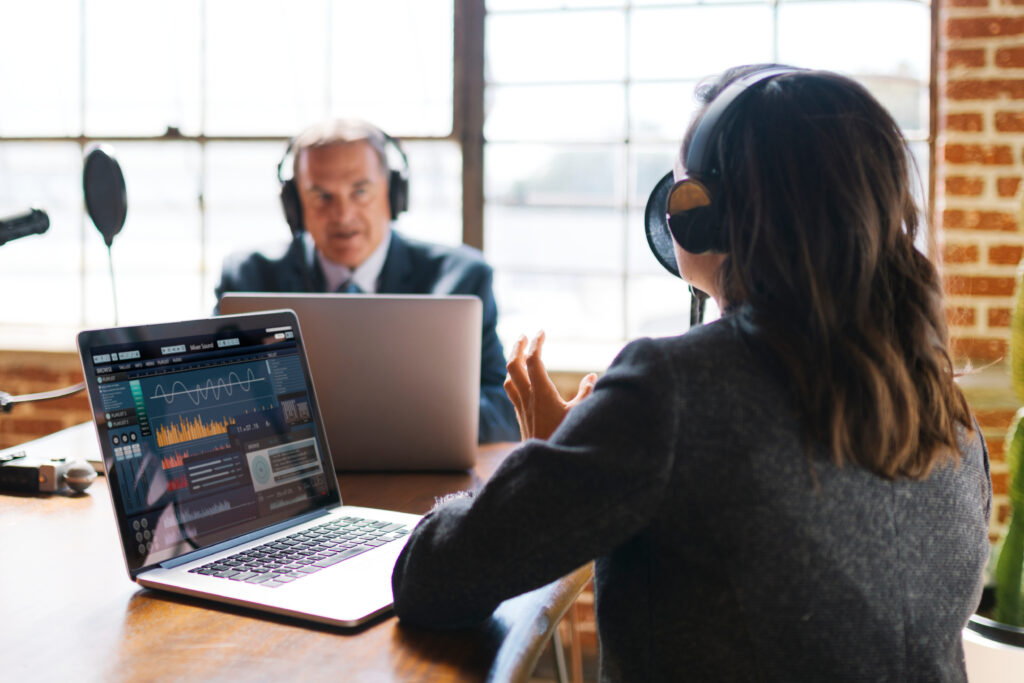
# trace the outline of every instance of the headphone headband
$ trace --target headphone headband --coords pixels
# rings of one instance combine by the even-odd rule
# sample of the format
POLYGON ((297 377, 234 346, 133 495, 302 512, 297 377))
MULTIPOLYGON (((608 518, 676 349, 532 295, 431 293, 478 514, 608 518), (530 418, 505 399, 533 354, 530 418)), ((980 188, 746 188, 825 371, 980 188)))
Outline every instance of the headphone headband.
POLYGON ((708 168, 713 150, 712 141, 716 139, 719 128, 728 109, 745 95, 752 91, 754 85, 781 75, 802 70, 791 67, 771 67, 761 70, 755 71, 732 81, 709 103, 695 129, 686 155, 685 164, 687 174, 699 177, 710 172, 708 168))
POLYGON ((692 184, 702 180, 701 190, 706 193, 710 191, 710 204, 700 205, 669 217, 668 203, 675 186, 687 184, 686 178, 676 184, 671 170, 658 182, 649 197, 645 212, 645 227, 648 244, 660 264, 673 275, 681 278, 675 256, 675 243, 692 253, 699 253, 710 250, 724 250, 726 236, 721 233, 715 221, 715 184, 707 185, 719 172, 713 165, 715 142, 719 136, 726 113, 752 91, 754 86, 781 75, 802 71, 798 68, 782 66, 771 66, 751 72, 730 82, 708 103, 694 129, 686 155, 685 164, 687 177, 692 184))
MULTIPOLYGON (((353 122, 353 126, 365 129, 369 135, 351 140, 338 139, 337 144, 365 141, 372 145, 376 151, 381 151, 388 180, 388 199, 391 218, 395 219, 400 214, 408 209, 409 187, 409 171, 408 158, 399 141, 378 127, 363 121, 353 122), (379 135, 383 142, 383 150, 379 150, 378 146, 372 138, 374 134, 379 135), (396 167, 392 162, 396 155, 399 162, 396 167)), ((294 166, 296 142, 312 128, 307 128, 289 140, 285 151, 277 165, 277 177, 280 184, 280 197, 286 220, 294 237, 299 237, 304 231, 301 202, 294 176, 285 178, 286 169, 294 166)))

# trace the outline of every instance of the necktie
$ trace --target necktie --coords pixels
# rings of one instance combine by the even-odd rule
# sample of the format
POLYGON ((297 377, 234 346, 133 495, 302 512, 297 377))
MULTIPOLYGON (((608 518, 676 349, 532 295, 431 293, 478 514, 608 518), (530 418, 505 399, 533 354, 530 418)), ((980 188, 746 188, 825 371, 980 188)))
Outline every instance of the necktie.
POLYGON ((363 291, 355 282, 350 279, 338 287, 337 292, 339 293, 354 294, 363 293, 363 291))

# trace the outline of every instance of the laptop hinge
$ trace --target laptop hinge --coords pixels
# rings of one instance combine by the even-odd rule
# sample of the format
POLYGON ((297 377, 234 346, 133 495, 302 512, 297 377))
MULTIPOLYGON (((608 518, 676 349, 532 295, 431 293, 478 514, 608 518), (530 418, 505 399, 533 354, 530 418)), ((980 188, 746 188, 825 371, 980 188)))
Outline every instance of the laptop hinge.
POLYGON ((268 535, 329 514, 330 509, 318 509, 238 537, 190 552, 186 554, 163 562, 158 565, 163 568, 173 568, 227 549, 241 545, 268 535))

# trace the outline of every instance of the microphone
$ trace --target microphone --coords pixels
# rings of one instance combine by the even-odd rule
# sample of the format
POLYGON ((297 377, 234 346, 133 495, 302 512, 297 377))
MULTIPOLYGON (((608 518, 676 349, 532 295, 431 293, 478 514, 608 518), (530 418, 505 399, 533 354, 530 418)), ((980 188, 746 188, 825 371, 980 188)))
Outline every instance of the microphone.
POLYGON ((41 234, 47 231, 50 225, 48 215, 40 209, 29 209, 29 210, 9 216, 0 219, 0 246, 12 240, 35 234, 41 234))

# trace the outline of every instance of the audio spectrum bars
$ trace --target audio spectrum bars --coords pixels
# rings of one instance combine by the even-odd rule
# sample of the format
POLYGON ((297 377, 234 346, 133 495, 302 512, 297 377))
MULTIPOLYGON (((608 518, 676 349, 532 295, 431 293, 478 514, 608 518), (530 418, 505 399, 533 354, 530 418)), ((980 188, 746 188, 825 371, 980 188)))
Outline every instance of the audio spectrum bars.
MULTIPOLYGON (((180 452, 176 451, 171 455, 165 456, 161 459, 162 469, 165 471, 183 466, 184 460, 194 455, 187 450, 180 452)), ((200 455, 211 453, 230 448, 230 444, 224 444, 224 445, 208 448, 198 453, 200 455)))
POLYGON ((182 475, 169 480, 167 486, 167 491, 174 491, 189 487, 188 486, 188 481, 185 474, 180 474, 182 475))
POLYGON ((159 447, 170 446, 188 441, 226 434, 229 426, 235 424, 235 418, 226 416, 223 420, 212 420, 206 423, 202 422, 201 417, 190 421, 180 417, 177 424, 173 423, 165 426, 161 425, 156 430, 156 440, 159 447))
POLYGON ((184 460, 189 454, 187 450, 183 453, 179 453, 175 452, 172 456, 165 456, 162 460, 162 469, 166 471, 167 470, 182 466, 184 460))

